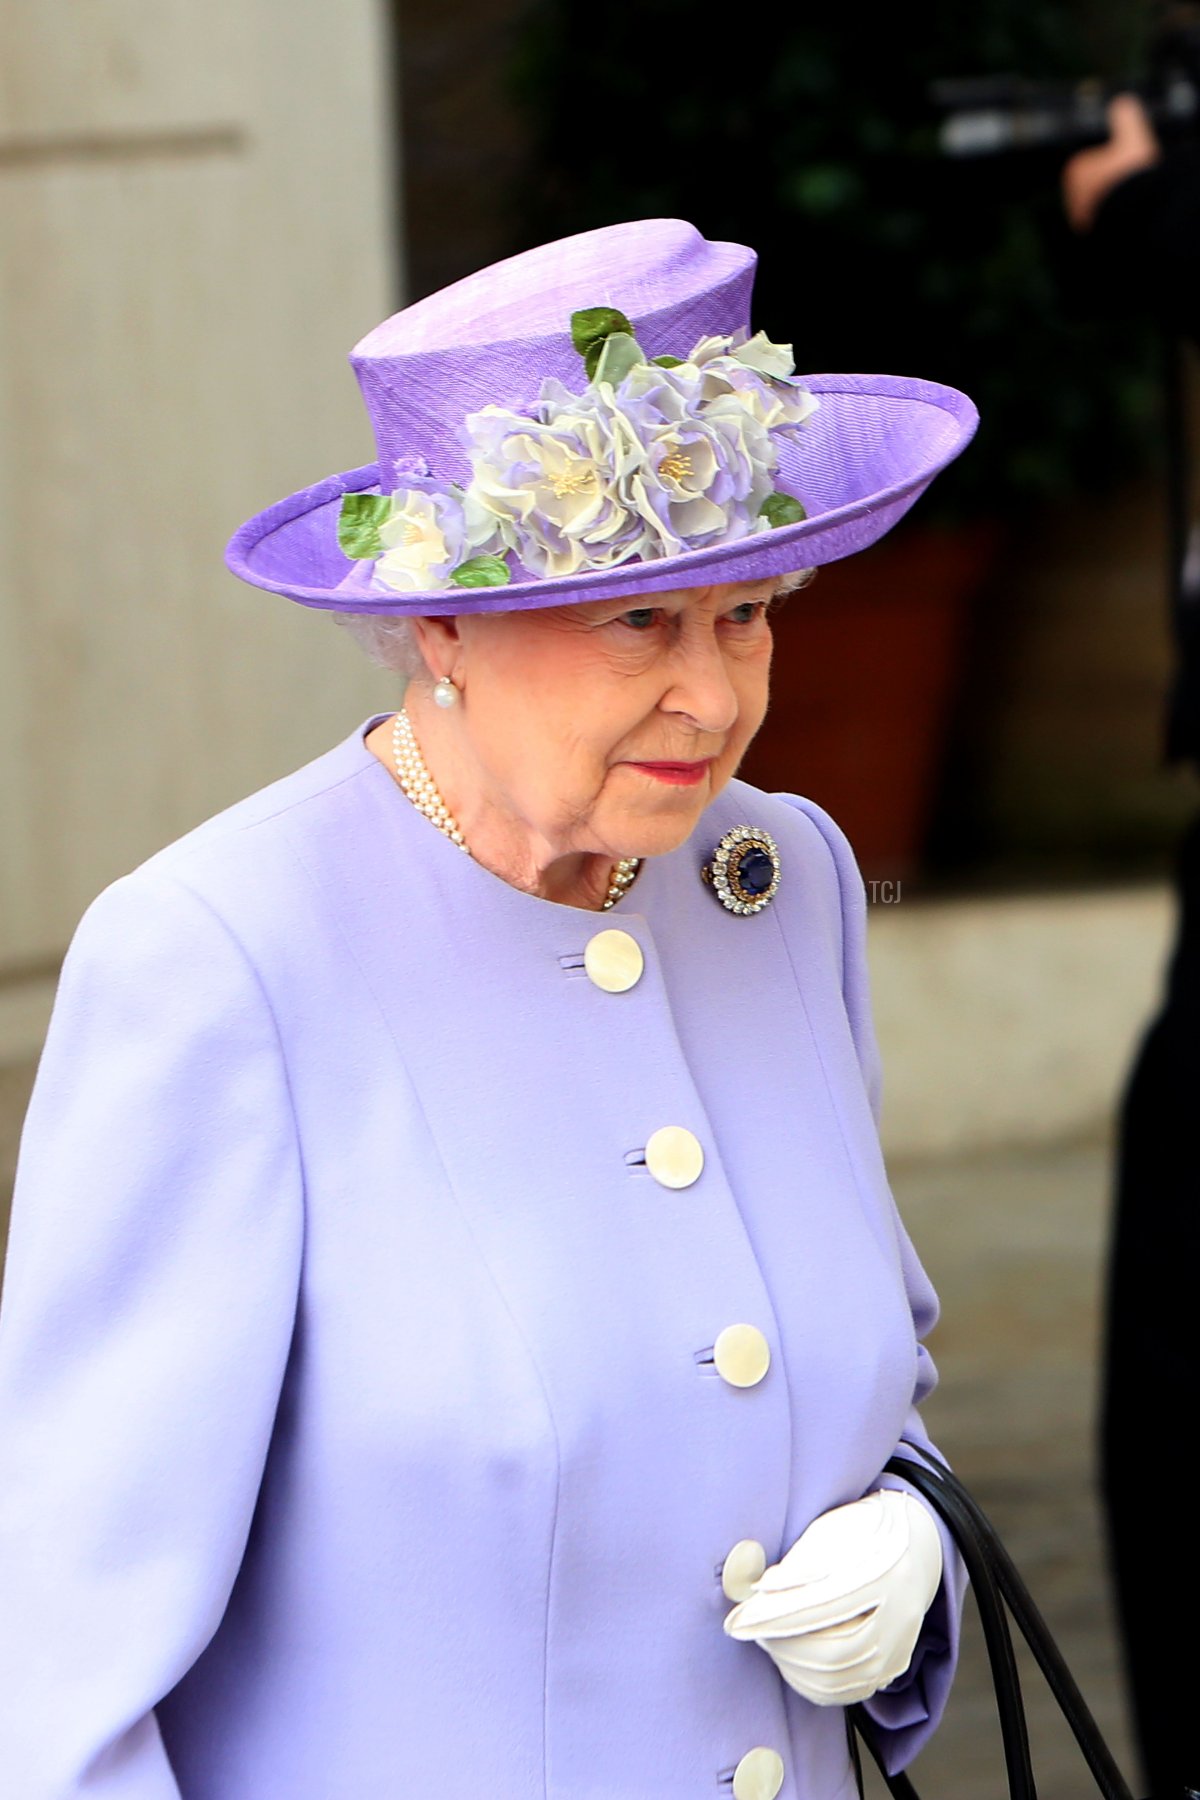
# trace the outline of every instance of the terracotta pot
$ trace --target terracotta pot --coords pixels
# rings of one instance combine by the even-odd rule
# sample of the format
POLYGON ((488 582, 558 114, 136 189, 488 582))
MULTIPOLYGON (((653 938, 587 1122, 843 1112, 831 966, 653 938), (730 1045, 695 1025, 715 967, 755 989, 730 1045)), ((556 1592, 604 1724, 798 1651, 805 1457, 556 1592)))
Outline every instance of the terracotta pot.
POLYGON ((776 618, 770 712, 739 773, 759 787, 803 793, 830 812, 850 838, 866 878, 900 879, 915 873, 930 814, 961 658, 969 604, 991 561, 999 531, 990 523, 957 528, 908 526, 869 550, 820 569, 812 585, 789 598, 776 618))

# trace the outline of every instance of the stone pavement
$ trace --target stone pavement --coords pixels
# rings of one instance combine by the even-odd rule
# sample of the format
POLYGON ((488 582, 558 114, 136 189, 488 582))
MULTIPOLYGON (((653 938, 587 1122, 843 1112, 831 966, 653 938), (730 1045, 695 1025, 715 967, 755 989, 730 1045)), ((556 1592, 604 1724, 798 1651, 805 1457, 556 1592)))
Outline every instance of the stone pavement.
MULTIPOLYGON (((942 1382, 924 1410, 933 1437, 972 1487, 1004 1536, 1126 1772, 1132 1773, 1092 1475, 1100 1283, 1109 1199, 1109 1149, 1102 1143, 1087 1143, 894 1165, 891 1176, 898 1203, 942 1301, 942 1319, 931 1341, 942 1382)), ((912 1772, 924 1800, 999 1800, 1005 1790, 983 1651, 972 1619, 959 1676, 942 1730, 912 1772)), ((1031 1670, 1026 1685, 1037 1771, 1046 1800, 1095 1800, 1088 1776, 1031 1670)), ((0 1211, 9 1182, 30 1071, 0 1069, 0 1211)))
MULTIPOLYGON (((1086 1143, 892 1167, 893 1192, 942 1302, 942 1318, 930 1341, 942 1379, 923 1410, 932 1435, 984 1506, 1010 1549, 1125 1773, 1139 1792, 1124 1708, 1094 1479, 1097 1360, 1104 1257, 1108 1223, 1111 1152, 1106 1144, 1086 1143)), ((925 1800, 995 1800, 1005 1789, 982 1644, 972 1615, 969 1639, 943 1728, 911 1773, 925 1800)), ((1028 1658, 1022 1662, 1036 1772, 1046 1800, 1093 1800, 1095 1788, 1028 1658)))

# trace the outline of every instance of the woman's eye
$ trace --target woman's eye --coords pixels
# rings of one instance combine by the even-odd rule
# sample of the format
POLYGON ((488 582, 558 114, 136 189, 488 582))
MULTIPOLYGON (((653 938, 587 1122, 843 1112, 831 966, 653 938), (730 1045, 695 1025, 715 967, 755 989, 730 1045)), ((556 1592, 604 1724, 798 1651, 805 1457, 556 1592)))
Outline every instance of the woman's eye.
POLYGON ((728 617, 735 624, 750 624, 765 613, 766 607, 765 601, 757 601, 743 603, 730 610, 728 617))
POLYGON ((619 616, 619 622, 636 631, 644 631, 652 627, 657 621, 659 614, 659 609, 651 607, 646 607, 631 610, 619 616))

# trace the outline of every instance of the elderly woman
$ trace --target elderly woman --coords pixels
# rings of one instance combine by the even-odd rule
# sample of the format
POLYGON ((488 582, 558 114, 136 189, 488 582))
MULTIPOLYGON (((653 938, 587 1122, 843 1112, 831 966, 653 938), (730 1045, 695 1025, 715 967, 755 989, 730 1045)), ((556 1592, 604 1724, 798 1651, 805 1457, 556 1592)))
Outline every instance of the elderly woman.
POLYGON ((667 221, 589 233, 501 264, 388 320, 355 352, 380 461, 281 502, 234 538, 231 566, 260 586, 345 615, 408 680, 403 707, 154 856, 92 904, 70 949, 23 1144, 0 1340, 0 1766, 13 1800, 499 1800, 844 1799, 853 1782, 843 1707, 864 1700, 890 1767, 905 1764, 937 1723, 954 1658, 960 1575, 929 1513, 883 1466, 903 1440, 927 1446, 915 1408, 935 1377, 921 1342, 936 1305, 890 1200, 877 1140, 878 1074, 866 992, 863 890, 844 837, 817 805, 734 779, 768 703, 771 598, 803 572, 879 537, 971 435, 973 409, 949 390, 880 377, 792 378, 790 354, 746 329, 753 255, 667 221))

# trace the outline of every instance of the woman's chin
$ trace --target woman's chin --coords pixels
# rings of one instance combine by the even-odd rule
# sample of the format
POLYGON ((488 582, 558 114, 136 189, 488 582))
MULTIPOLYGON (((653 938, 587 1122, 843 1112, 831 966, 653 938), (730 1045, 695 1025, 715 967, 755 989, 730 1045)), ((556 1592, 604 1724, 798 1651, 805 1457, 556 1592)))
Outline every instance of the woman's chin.
POLYGON ((623 856, 647 858, 664 855, 679 848, 691 835, 710 798, 706 783, 701 797, 693 791, 685 798, 677 792, 674 805, 663 805, 653 811, 631 811, 625 820, 612 829, 610 841, 621 843, 623 856))

